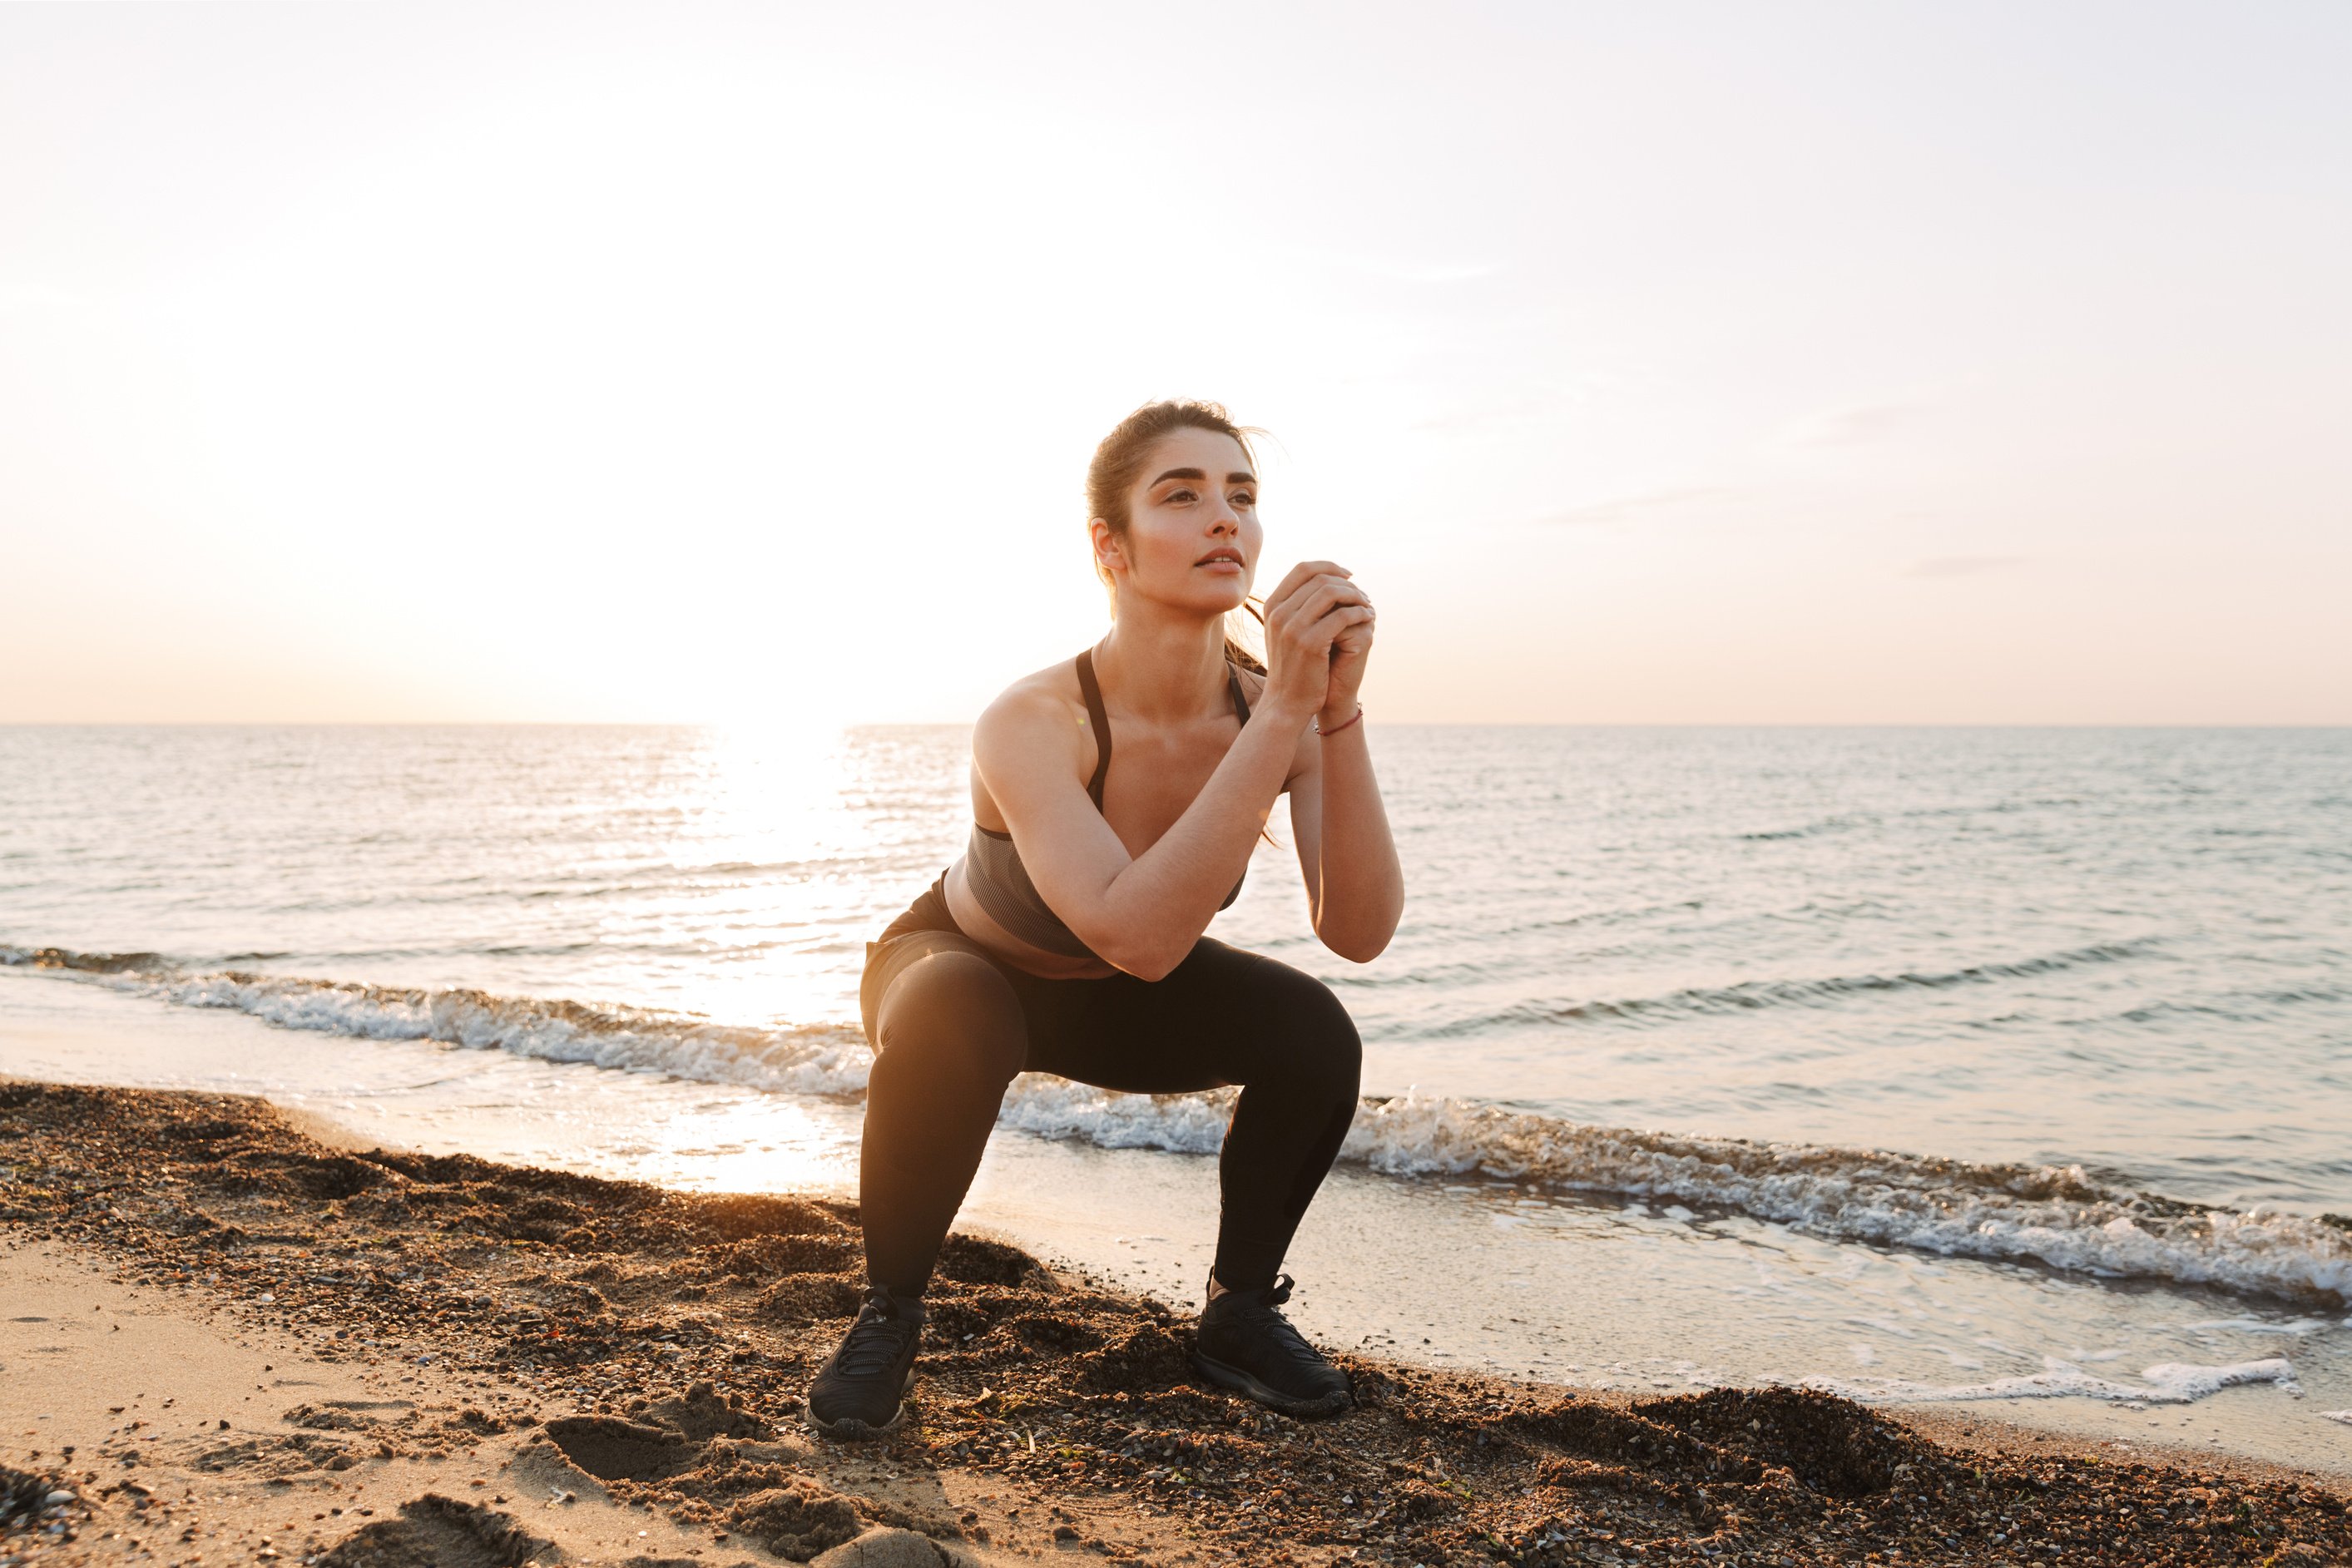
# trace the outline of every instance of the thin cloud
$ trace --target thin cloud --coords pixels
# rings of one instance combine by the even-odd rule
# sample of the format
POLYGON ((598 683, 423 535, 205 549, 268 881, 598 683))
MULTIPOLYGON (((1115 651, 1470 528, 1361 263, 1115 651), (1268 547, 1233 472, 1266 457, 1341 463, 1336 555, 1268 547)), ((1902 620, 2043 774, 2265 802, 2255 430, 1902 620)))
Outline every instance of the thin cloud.
POLYGON ((1412 427, 1416 431, 1439 432, 1478 429, 1528 423, 1555 415, 1565 404, 1565 399, 1548 397, 1480 408, 1463 409, 1433 415, 1415 422, 1412 427))
POLYGON ((1934 579, 1972 576, 2011 570, 2023 564, 2028 558, 2017 556, 1954 556, 1927 559, 1915 563, 1902 571, 1901 576, 1916 579, 1934 579))
POLYGON ((80 295, 41 285, 0 285, 0 315, 56 313, 87 309, 93 302, 80 295))
POLYGON ((1538 519, 1542 524, 1576 527, 1604 526, 1655 520, 1726 502, 1737 492, 1726 487, 1676 487, 1577 506, 1538 519))
POLYGON ((1781 428, 1767 444, 1775 447, 1805 449, 1861 445, 1882 440, 1920 422, 1927 406, 1917 402, 1903 401, 1855 405, 1824 411, 1801 418, 1781 428))

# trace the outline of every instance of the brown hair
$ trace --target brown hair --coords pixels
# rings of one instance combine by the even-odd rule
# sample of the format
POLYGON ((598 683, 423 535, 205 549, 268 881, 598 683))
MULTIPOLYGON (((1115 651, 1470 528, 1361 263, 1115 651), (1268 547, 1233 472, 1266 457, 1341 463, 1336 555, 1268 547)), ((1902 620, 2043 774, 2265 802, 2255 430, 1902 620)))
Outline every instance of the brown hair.
MULTIPOLYGON (((1141 405, 1121 421, 1098 445, 1088 468, 1087 485, 1088 517, 1105 518, 1114 537, 1123 543, 1131 522, 1128 497, 1153 447, 1163 436, 1183 428, 1200 429, 1229 436, 1240 445, 1254 470, 1256 463, 1248 437, 1265 432, 1236 425, 1220 403, 1194 401, 1165 401, 1141 405)), ((1227 616, 1225 655, 1244 667, 1265 674, 1265 664, 1234 635, 1233 618, 1227 616)), ((1264 627, 1263 600, 1250 599, 1242 607, 1264 627)), ((1114 586, 1112 579, 1097 559, 1095 570, 1108 590, 1114 586)))

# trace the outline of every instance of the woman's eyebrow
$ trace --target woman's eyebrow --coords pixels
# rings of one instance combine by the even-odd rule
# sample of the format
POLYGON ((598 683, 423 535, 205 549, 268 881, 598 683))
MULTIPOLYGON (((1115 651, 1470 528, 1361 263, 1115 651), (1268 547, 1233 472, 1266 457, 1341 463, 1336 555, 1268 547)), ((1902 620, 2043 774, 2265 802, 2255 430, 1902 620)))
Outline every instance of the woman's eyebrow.
MULTIPOLYGON (((1169 479, 1204 481, 1206 476, 1204 471, 1192 466, 1165 471, 1151 481, 1154 486, 1169 479)), ((1228 484, 1255 484, 1255 476, 1245 470, 1227 474, 1228 484)))

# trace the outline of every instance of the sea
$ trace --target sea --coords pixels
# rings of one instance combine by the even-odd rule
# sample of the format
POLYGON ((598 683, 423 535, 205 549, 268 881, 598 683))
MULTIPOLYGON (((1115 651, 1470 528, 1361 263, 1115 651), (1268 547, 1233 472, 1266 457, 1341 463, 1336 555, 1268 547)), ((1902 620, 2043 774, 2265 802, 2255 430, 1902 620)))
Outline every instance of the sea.
MULTIPOLYGON (((2352 729, 1665 728, 1387 725, 1368 737, 1408 883, 1404 919, 1385 953, 1360 966, 1317 943, 1284 813, 1213 935, 1319 977, 1347 1005, 1365 1041, 1364 1102, 1292 1254, 1292 1317, 1326 1343, 1441 1366, 1637 1392, 1783 1381, 1900 1406, 1963 1406, 2132 1447, 2206 1448, 2352 1470, 2352 729)), ((802 730, 530 727, 0 727, 0 1073, 260 1093, 373 1138, 706 1189, 854 1191, 866 1050, 856 1000, 864 946, 959 853, 970 828, 968 727, 802 730)), ((1217 1151, 1233 1095, 1125 1096, 1027 1075, 1012 1089, 964 1217, 1093 1278, 1195 1303, 1214 1241, 1217 1151)))

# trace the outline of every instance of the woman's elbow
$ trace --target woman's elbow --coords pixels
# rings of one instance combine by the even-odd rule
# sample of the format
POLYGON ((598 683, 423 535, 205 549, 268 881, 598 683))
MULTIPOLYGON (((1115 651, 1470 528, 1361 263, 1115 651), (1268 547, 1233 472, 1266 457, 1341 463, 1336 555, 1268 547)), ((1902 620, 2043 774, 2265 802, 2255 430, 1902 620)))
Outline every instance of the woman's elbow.
POLYGON ((1098 954, 1116 968, 1147 982, 1157 982, 1166 977, 1181 960, 1181 956, 1171 957, 1160 953, 1143 951, 1111 951, 1098 954))
POLYGON ((1189 956, 1195 941, 1187 941, 1179 948, 1164 938, 1139 937, 1123 935, 1108 935, 1088 944, 1100 958, 1124 972, 1150 983, 1162 979, 1189 956))
POLYGON ((1318 934, 1326 947, 1337 955, 1357 964, 1370 963, 1381 956, 1393 937, 1401 920, 1401 908, 1379 922, 1354 928, 1319 928, 1318 934))
POLYGON ((1379 956, 1388 945, 1388 938, 1383 936, 1374 941, 1351 942, 1342 939, 1325 938, 1324 946, 1337 955, 1356 964, 1368 964, 1379 956))

